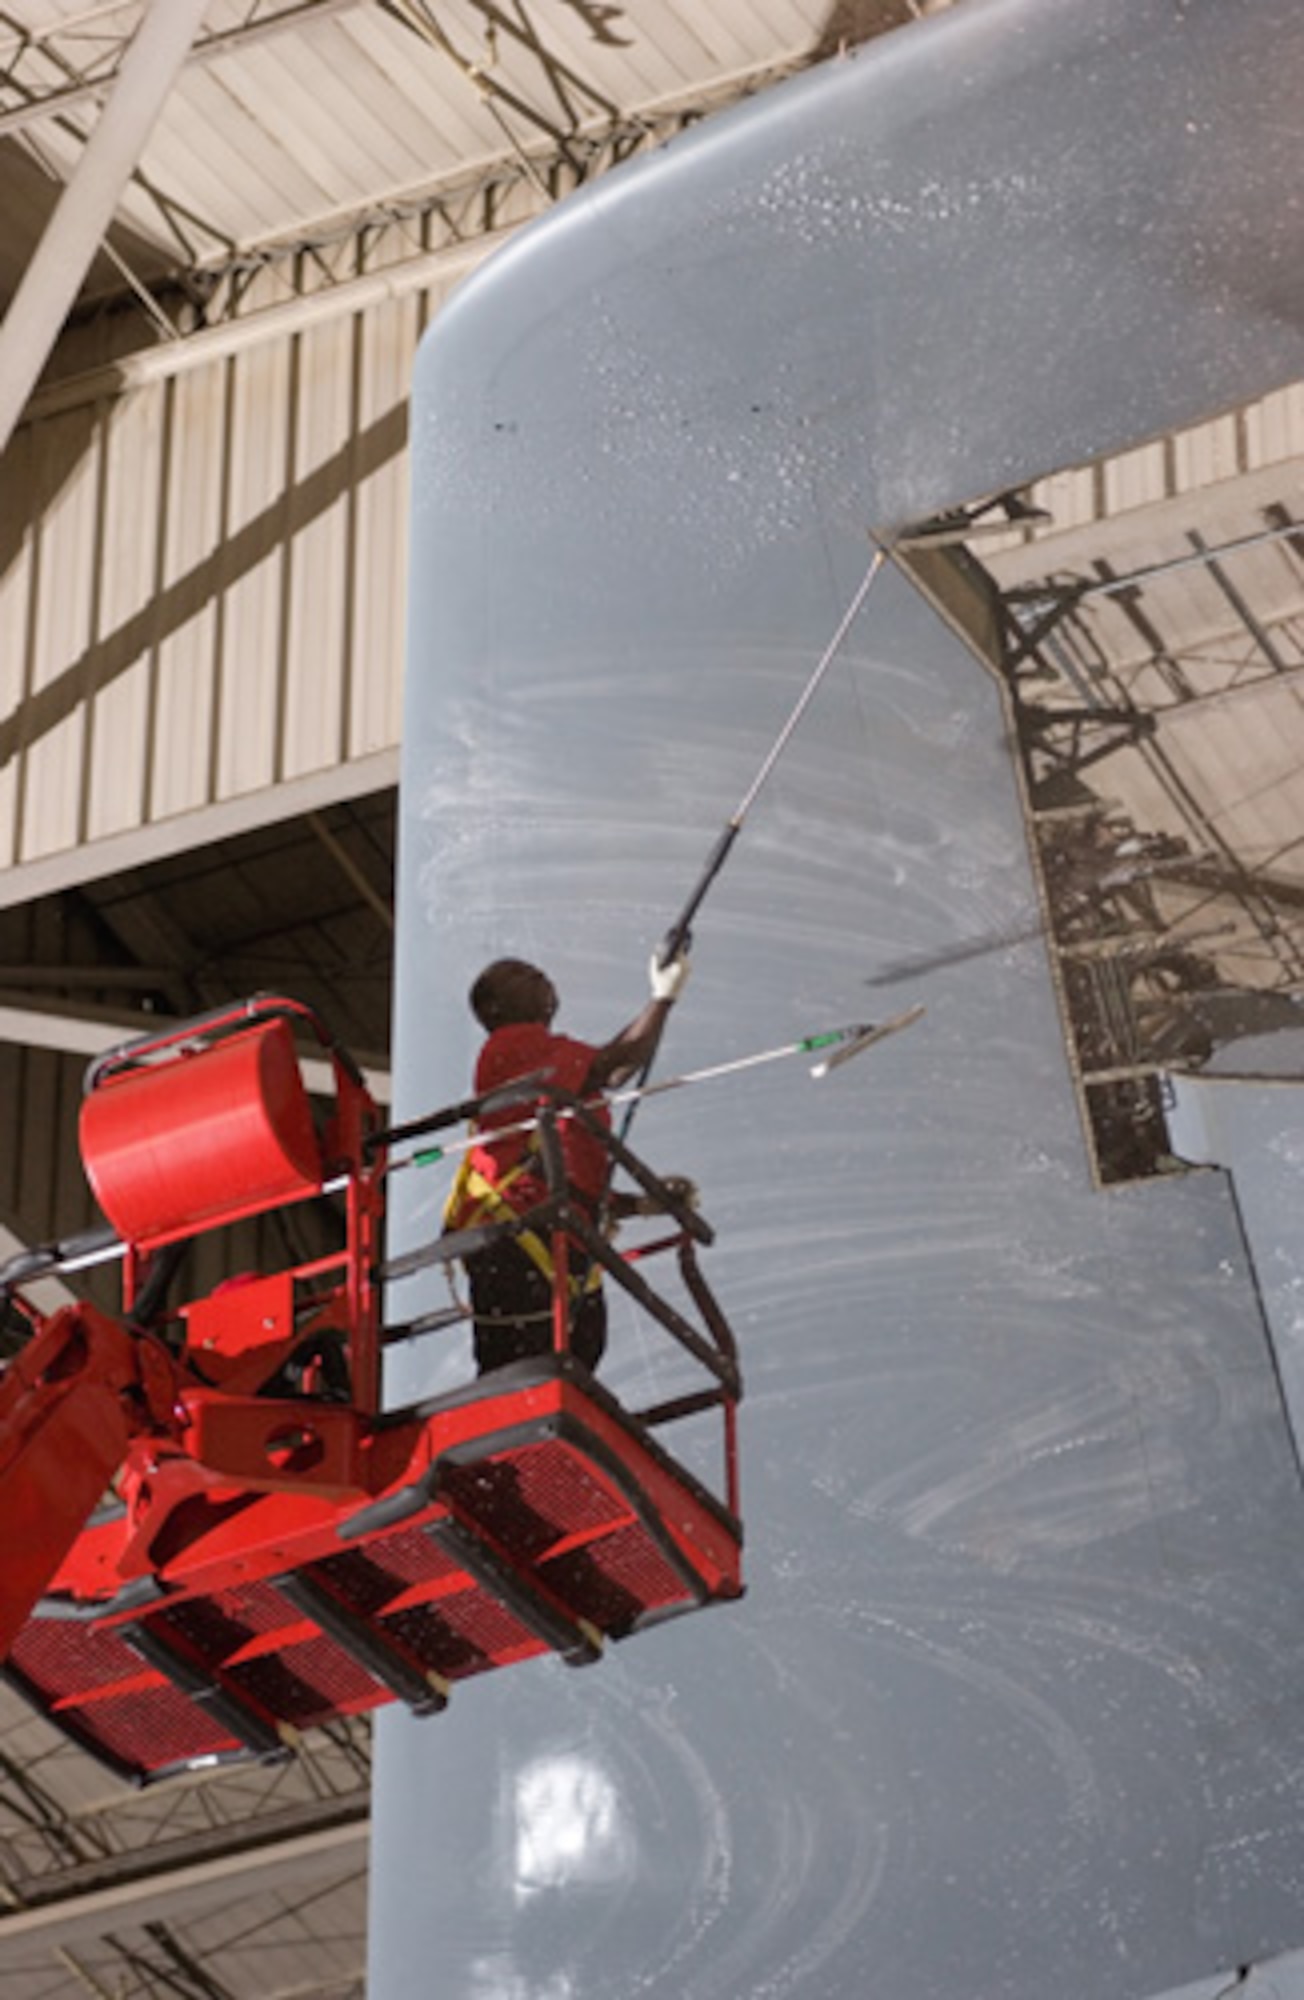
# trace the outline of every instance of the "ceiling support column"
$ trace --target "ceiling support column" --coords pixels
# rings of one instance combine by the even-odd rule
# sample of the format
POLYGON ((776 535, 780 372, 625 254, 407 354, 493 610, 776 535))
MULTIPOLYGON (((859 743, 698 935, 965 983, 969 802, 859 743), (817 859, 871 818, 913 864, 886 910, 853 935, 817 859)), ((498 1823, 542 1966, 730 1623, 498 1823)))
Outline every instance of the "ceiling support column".
POLYGON ((0 453, 4 450, 59 334, 129 178, 201 24, 207 0, 154 0, 123 60, 116 84, 88 141, 81 162, 62 195, 0 329, 0 453))

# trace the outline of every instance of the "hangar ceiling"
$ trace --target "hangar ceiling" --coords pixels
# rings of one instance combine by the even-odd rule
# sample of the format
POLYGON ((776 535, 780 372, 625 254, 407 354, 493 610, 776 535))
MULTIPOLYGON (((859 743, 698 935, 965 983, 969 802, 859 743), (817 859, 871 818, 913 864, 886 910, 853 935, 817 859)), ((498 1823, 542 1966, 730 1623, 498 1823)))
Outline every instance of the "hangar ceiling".
MULTIPOLYGON (((1304 967, 1304 836, 1300 832, 1300 668, 1304 661, 1304 508, 1299 499, 1300 398, 1280 395, 1214 433, 1215 445, 1166 440, 1151 466, 1046 470, 1026 518, 932 523, 947 594, 970 594, 978 649, 1007 678, 1083 1109, 1104 1178, 1165 1169, 1148 1118, 1158 1069, 1294 1009, 1304 967)), ((28 427, 263 339, 287 348, 312 325, 323 295, 415 286, 435 258, 456 276, 522 218, 733 98, 959 0, 654 0, 638 7, 551 0, 212 0, 185 72, 142 154, 31 407, 28 427)), ((120 861, 66 849, 46 890, 35 874, 0 912, 0 1222, 13 1240, 42 1240, 91 1221, 74 1148, 78 1080, 86 1051, 102 1039, 272 983, 314 1001, 377 1072, 387 1063, 394 851, 392 767, 384 784, 275 805, 277 787, 218 839, 175 820, 120 861)), ((319 1740, 296 1762, 130 1796, 0 1692, 0 1981, 33 1999, 362 1994, 367 1746, 364 1728, 319 1740)), ((86 142, 146 4, 18 0, 0 12, 0 301, 7 305, 86 142)), ((42 507, 1 460, 0 552, 11 576, 32 569, 42 507)), ((38 689, 27 681, 4 704, 18 741, 38 689)), ((147 509, 128 538, 151 534, 147 509)))

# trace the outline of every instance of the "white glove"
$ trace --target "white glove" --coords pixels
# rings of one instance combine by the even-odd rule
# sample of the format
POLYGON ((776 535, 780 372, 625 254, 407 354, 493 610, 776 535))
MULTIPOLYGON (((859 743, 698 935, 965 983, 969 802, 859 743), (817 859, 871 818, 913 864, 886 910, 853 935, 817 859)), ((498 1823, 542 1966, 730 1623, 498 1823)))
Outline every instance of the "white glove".
POLYGON ((659 960, 658 954, 654 952, 649 963, 649 975, 652 997, 656 1000, 672 1002, 678 998, 689 975, 689 961, 686 951, 663 964, 659 960))

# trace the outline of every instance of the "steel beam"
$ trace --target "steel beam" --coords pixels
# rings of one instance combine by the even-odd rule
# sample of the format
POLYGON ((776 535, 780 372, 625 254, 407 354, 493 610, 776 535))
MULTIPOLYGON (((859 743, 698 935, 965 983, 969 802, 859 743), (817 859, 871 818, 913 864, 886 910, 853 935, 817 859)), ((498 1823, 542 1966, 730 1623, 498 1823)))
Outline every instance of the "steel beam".
POLYGON ((0 329, 0 453, 4 449, 47 360, 126 185, 199 28, 208 0, 169 0, 150 9, 124 59, 117 84, 89 140, 78 170, 65 190, 0 329))
POLYGON ((278 1822, 244 1823, 87 1863, 31 1885, 40 1900, 0 1915, 0 1981, 8 1968, 29 1963, 32 1938, 45 1937, 64 1945, 102 1936, 107 1926, 138 1918, 178 1921, 202 1906, 212 1908, 215 1891, 225 1899, 245 1891, 254 1894, 274 1870, 276 1891, 288 1895, 298 1879, 320 1882, 323 1865, 363 1866, 368 1834, 368 1793, 362 1791, 276 1817, 278 1822))
MULTIPOLYGON (((123 1041, 124 1033, 156 1031, 169 1025, 159 1016, 97 1013, 93 1016, 50 1011, 34 1007, 0 1003, 0 1042, 90 1057, 123 1041)), ((332 1064, 325 1058, 304 1058, 301 1065, 308 1090, 327 1095, 334 1089, 332 1064)), ((389 1071, 370 1067, 366 1074, 367 1086, 378 1102, 389 1102, 392 1086, 389 1071)))
POLYGON ((390 748, 329 768, 95 840, 84 847, 69 849, 0 871, 0 909, 15 907, 106 876, 139 868, 306 813, 395 786, 398 773, 398 748, 390 748))
MULTIPOLYGON (((205 63, 232 53, 252 43, 358 7, 363 0, 295 0, 274 14, 261 16, 196 38, 190 53, 190 63, 205 63)), ((119 62, 113 57, 107 70, 97 76, 75 77, 46 93, 23 93, 23 101, 0 111, 0 138, 103 98, 119 74, 119 62)), ((41 35, 23 39, 22 57, 47 50, 69 26, 60 22, 41 35)), ((0 80, 0 87, 18 88, 11 66, 9 75, 0 80)))
MULTIPOLYGON (((423 201, 397 211, 392 203, 350 222, 347 235, 357 238, 376 228, 424 224, 430 217, 443 217, 448 240, 372 272, 361 271, 238 317, 235 312, 159 346, 145 348, 42 388, 32 399, 25 415, 33 422, 168 379, 273 340, 286 340, 312 327, 464 277, 535 216, 524 217, 504 227, 483 227, 461 234, 462 222, 447 213, 456 203, 551 177, 563 163, 560 155, 532 163, 528 175, 519 163, 500 159, 472 182, 443 187, 423 201)), ((747 91, 790 75, 792 64, 769 68, 653 116, 631 114, 613 129, 575 139, 567 193, 641 152, 654 149, 711 111, 726 107, 747 91)), ((229 288, 238 273, 339 245, 341 234, 335 233, 279 241, 268 249, 248 251, 215 267, 216 277, 229 288)))
MULTIPOLYGON (((75 1294, 58 1277, 47 1277, 22 1285, 22 1292, 39 1310, 48 1314, 75 1302, 75 1294)), ((0 1265, 32 1248, 30 1243, 0 1221, 0 1265)))

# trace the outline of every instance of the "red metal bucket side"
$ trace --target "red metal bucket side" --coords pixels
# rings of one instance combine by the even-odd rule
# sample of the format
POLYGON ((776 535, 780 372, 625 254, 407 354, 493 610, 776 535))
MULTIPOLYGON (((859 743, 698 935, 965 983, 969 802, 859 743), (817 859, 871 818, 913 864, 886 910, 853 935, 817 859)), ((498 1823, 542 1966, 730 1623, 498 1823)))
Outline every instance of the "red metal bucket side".
POLYGON ((312 1194, 320 1185, 323 1165, 289 1024, 277 1019, 202 1050, 110 1078, 84 1100, 79 1128, 84 1167, 99 1204, 119 1235, 134 1245, 157 1244, 312 1194))

